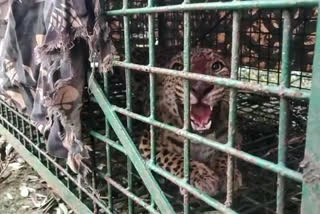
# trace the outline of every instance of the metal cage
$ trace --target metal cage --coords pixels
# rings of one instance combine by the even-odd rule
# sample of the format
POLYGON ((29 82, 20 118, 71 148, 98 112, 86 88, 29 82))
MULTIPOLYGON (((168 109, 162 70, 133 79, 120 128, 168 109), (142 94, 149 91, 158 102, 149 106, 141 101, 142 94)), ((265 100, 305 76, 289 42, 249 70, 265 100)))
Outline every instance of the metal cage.
POLYGON ((29 164, 35 168, 39 173, 77 213, 215 213, 293 213, 316 214, 320 213, 320 193, 319 170, 320 152, 319 148, 320 130, 320 120, 318 112, 320 108, 320 61, 320 17, 318 0, 292 0, 200 1, 181 0, 169 1, 144 0, 106 1, 105 8, 111 30, 111 36, 119 54, 113 61, 114 73, 96 72, 98 66, 92 61, 87 86, 90 90, 83 110, 89 119, 83 122, 87 133, 87 142, 92 146, 91 159, 92 168, 86 185, 73 173, 64 162, 48 155, 43 138, 33 125, 31 121, 4 102, 0 100, 0 131, 29 164), (189 80, 200 80, 230 88, 230 101, 228 143, 222 144, 190 132, 189 109, 189 99, 190 89, 189 80), (189 184, 190 164, 190 141, 195 141, 228 154, 227 193, 213 197, 208 196, 189 184), (160 122, 155 118, 156 92, 155 75, 172 75, 184 78, 184 125, 182 129, 160 122), (158 165, 156 159, 156 143, 153 134, 159 128, 177 133, 185 138, 184 151, 184 179, 179 179, 158 165), (231 57, 231 78, 222 78, 190 73, 190 49, 198 45, 213 47, 231 57), (157 67, 157 47, 183 49, 184 69, 180 71, 157 67), (149 127, 151 135, 151 149, 152 153, 150 161, 145 161, 137 149, 136 143, 143 127, 149 127), (233 191, 233 163, 236 159, 246 171, 246 188, 235 195, 233 191), (234 148, 234 129, 238 124, 248 134, 244 147, 240 150, 234 148), (146 83, 148 90, 144 98, 151 115, 143 115, 136 86, 140 82, 146 83), (134 56, 140 50, 144 51, 142 61, 137 60, 134 56), (176 193, 179 186, 187 191, 183 197, 176 193), (289 136, 293 133, 303 136, 290 141, 289 136))

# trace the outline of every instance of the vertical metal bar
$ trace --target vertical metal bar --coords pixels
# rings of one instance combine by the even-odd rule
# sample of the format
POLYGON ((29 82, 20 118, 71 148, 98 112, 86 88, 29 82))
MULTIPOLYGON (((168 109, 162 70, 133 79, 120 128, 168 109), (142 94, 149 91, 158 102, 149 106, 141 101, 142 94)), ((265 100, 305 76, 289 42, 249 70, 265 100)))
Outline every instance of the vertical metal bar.
MULTIPOLYGON (((69 190, 71 186, 70 184, 70 180, 66 175, 66 181, 67 181, 66 185, 69 190)), ((70 173, 70 170, 68 165, 65 166, 65 171, 68 173, 70 173)))
POLYGON ((155 180, 150 170, 146 165, 141 156, 130 136, 126 130, 123 126, 119 118, 116 114, 115 107, 111 105, 107 98, 104 95, 102 91, 95 78, 91 78, 89 86, 91 91, 95 97, 98 103, 108 120, 110 125, 119 139, 125 150, 128 156, 132 161, 137 171, 141 176, 142 181, 147 185, 145 185, 149 192, 153 197, 156 201, 157 206, 162 213, 174 213, 174 211, 164 194, 161 190, 158 184, 155 180))
MULTIPOLYGON (((290 54, 291 32, 291 19, 289 10, 283 10, 283 24, 282 43, 281 76, 281 80, 280 85, 284 88, 288 88, 290 84, 290 54)), ((289 121, 289 103, 286 97, 280 97, 280 106, 279 127, 279 131, 278 154, 278 165, 285 166, 286 158, 286 145, 288 129, 289 121)), ((277 214, 284 214, 285 184, 285 178, 278 174, 277 185, 277 214)))
MULTIPOLYGON (((106 144, 106 152, 107 170, 107 174, 106 176, 111 178, 112 174, 111 165, 111 149, 109 144, 106 144)), ((112 190, 112 185, 108 182, 107 183, 107 192, 108 204, 108 208, 111 212, 113 209, 112 190)), ((104 92, 106 96, 107 98, 109 89, 108 91, 109 85, 108 78, 108 74, 109 73, 105 72, 103 74, 104 92)), ((110 136, 110 127, 107 119, 105 116, 105 135, 108 139, 110 136)), ((106 8, 105 1, 100 1, 100 7, 103 12, 106 8)), ((94 61, 94 65, 93 69, 95 69, 95 63, 94 61)))
POLYGON ((78 197, 82 202, 83 200, 83 195, 82 191, 80 187, 81 187, 81 179, 79 174, 77 177, 77 182, 76 186, 77 184, 78 193, 78 197))
MULTIPOLYGON (((9 120, 12 125, 13 123, 13 113, 9 108, 9 120)), ((9 128, 11 129, 11 132, 14 136, 14 132, 15 132, 13 128, 9 128)))
MULTIPOLYGON (((241 19, 239 11, 233 11, 232 43, 231 70, 231 74, 230 79, 237 79, 237 77, 239 66, 239 58, 240 36, 240 23, 241 19)), ((228 146, 233 147, 235 143, 236 124, 237 106, 237 89, 230 89, 229 108, 228 132, 228 146)), ((233 157, 228 154, 227 167, 227 192, 225 204, 227 207, 231 207, 233 198, 233 182, 234 172, 233 157)), ((239 1, 235 0, 233 1, 239 1)))
MULTIPOLYGON (((6 106, 4 107, 5 111, 4 110, 5 114, 5 120, 6 118, 9 122, 8 118, 9 120, 8 110, 6 106)), ((6 123, 5 121, 6 126, 5 124, 5 128, 8 128, 9 133, 10 131, 10 129, 9 129, 7 124, 6 123)))
MULTIPOLYGON (((98 139, 96 138, 91 137, 92 140, 91 141, 92 150, 91 161, 94 168, 98 167, 97 166, 96 161, 96 146, 98 139)), ((98 189, 97 188, 96 181, 97 176, 96 175, 96 171, 93 170, 91 177, 91 185, 94 190, 98 189)), ((94 213, 98 213, 99 212, 98 209, 97 204, 95 200, 92 201, 92 202, 94 213)), ((69 181, 69 179, 67 176, 67 180, 69 181)))
MULTIPOLYGON (((154 14, 148 14, 148 35, 149 41, 148 39, 149 51, 149 66, 152 67, 155 65, 155 37, 154 30, 155 32, 154 23, 154 14)), ((155 74, 150 73, 149 75, 149 79, 150 85, 149 89, 150 109, 150 119, 154 120, 155 118, 156 120, 155 113, 155 74)), ((150 125, 150 138, 151 152, 151 156, 150 160, 152 164, 156 163, 156 146, 157 148, 155 137, 155 129, 153 125, 150 125)), ((154 5, 154 0, 148 0, 148 7, 153 7, 154 5)), ((154 207, 155 205, 154 199, 151 196, 151 206, 154 207)))
MULTIPOLYGON (((106 144, 106 154, 107 168, 107 172, 106 176, 111 178, 112 177, 111 158, 111 148, 109 144, 106 144)), ((107 185, 108 193, 107 191, 108 197, 108 207, 112 212, 113 208, 112 191, 112 186, 108 181, 107 185)), ((108 97, 109 91, 108 73, 104 73, 104 90, 106 97, 108 97)), ((110 138, 110 126, 108 122, 107 118, 105 118, 105 136, 108 138, 110 138)))
MULTIPOLYGON (((155 49, 154 20, 154 14, 148 14, 148 33, 149 41, 148 39, 149 45, 149 66, 152 67, 155 65, 155 49)), ((155 76, 152 72, 149 76, 150 84, 150 117, 151 119, 155 119, 155 76)), ((154 126, 150 125, 150 131, 151 151, 151 163, 155 163, 156 159, 156 148, 154 132, 154 126)), ((154 1, 152 0, 148 0, 148 7, 153 7, 154 5, 154 1)))
MULTIPOLYGON (((129 63, 131 59, 130 48, 130 29, 129 27, 130 23, 129 16, 124 16, 123 20, 124 22, 124 39, 125 45, 124 43, 125 55, 125 62, 129 63)), ((131 73, 130 69, 125 68, 126 89, 126 109, 130 111, 131 111, 132 107, 131 96, 131 73)), ((132 173, 133 167, 129 157, 127 157, 127 170, 128 176, 127 174, 128 180, 128 191, 132 191, 133 182, 133 178, 132 173)), ((134 213, 134 205, 133 200, 128 197, 128 210, 129 214, 134 213)), ((128 133, 131 134, 132 132, 132 119, 129 117, 127 117, 127 125, 128 133)), ((127 9, 128 7, 128 0, 123 0, 123 9, 127 9)))
MULTIPOLYGON (((191 38, 190 21, 190 13, 185 11, 184 16, 184 48, 183 52, 184 70, 186 72, 190 72, 190 45, 191 41, 190 36, 191 38)), ((183 129, 187 131, 190 129, 190 85, 189 80, 185 79, 184 82, 184 125, 183 129)), ((185 181, 189 183, 190 175, 190 140, 185 138, 184 143, 184 177, 185 181)), ((184 193, 184 214, 188 214, 190 210, 189 201, 189 194, 186 190, 184 193)), ((184 0, 183 4, 189 4, 191 0, 184 0)))
MULTIPOLYGON (((25 128, 25 122, 23 118, 22 119, 21 123, 22 127, 22 133, 25 134, 26 134, 25 131, 26 133, 25 128)), ((25 143, 25 138, 22 139, 22 144, 25 145, 26 141, 25 143)), ((38 132, 37 131, 37 133, 38 133, 38 132)))
MULTIPOLYGON (((302 166, 304 168, 303 177, 302 205, 301 210, 301 214, 316 214, 320 213, 320 178, 319 180, 320 169, 319 165, 320 159, 319 138, 320 140, 320 116, 319 112, 320 106, 320 52, 320 13, 318 13, 317 24, 316 38, 315 53, 313 61, 313 67, 311 97, 309 106, 309 110, 307 132, 305 155, 304 160, 302 166)), ((320 4, 318 8, 320 12, 320 4)))
MULTIPOLYGON (((0 103, 0 114, 2 117, 3 113, 3 106, 1 102, 0 103)), ((1 116, 0 119, 0 124, 3 124, 3 120, 1 116)))
MULTIPOLYGON (((37 146, 40 148, 41 148, 40 142, 41 143, 40 137, 39 130, 37 130, 36 135, 37 146)), ((38 149, 37 152, 38 156, 37 154, 39 160, 41 161, 41 155, 38 149)), ((24 141, 25 143, 25 140, 24 141)))

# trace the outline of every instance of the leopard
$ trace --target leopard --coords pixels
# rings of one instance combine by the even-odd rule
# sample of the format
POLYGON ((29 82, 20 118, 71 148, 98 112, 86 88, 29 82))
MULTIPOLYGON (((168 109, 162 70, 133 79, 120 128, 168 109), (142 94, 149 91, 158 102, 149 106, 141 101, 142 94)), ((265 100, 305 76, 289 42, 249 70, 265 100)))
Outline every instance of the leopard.
MULTIPOLYGON (((190 86, 190 128, 192 132, 199 135, 223 144, 227 143, 228 139, 229 90, 228 88, 218 85, 199 80, 189 80, 190 86)), ((211 196, 221 193, 227 192, 227 162, 228 156, 225 152, 219 151, 213 148, 194 141, 190 141, 190 184, 202 192, 211 196)), ((157 87, 156 92, 156 113, 155 118, 159 121, 178 128, 183 128, 184 120, 183 116, 184 90, 184 79, 178 76, 166 75, 157 75, 156 78, 157 87)), ((157 129, 155 133, 156 149, 156 163, 163 169, 180 178, 184 178, 184 163, 183 150, 185 138, 182 136, 165 129, 157 129)), ((211 48, 193 48, 190 52, 190 72, 224 78, 230 78, 230 64, 228 59, 211 48)), ((144 159, 149 160, 151 155, 150 140, 150 134, 148 130, 144 130, 139 142, 139 149, 144 159)), ((164 67, 178 71, 183 71, 183 51, 172 57, 164 67)), ((233 187, 234 191, 239 190, 243 183, 242 174, 235 161, 234 170, 234 183, 233 187)), ((235 129, 235 147, 240 150, 243 138, 237 126, 235 129)), ((184 189, 180 188, 181 194, 184 194, 184 189)))

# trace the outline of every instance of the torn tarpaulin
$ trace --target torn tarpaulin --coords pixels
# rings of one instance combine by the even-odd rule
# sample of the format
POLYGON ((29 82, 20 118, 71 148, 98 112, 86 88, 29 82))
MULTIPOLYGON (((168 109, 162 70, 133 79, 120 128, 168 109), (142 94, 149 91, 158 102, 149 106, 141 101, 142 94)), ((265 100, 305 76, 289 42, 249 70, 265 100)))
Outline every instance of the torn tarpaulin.
POLYGON ((0 4, 0 9, 4 5, 9 8, 7 16, 8 23, 4 37, 0 45, 0 96, 8 103, 15 106, 23 113, 29 115, 40 131, 46 135, 48 152, 57 157, 68 159, 68 163, 74 171, 85 174, 86 170, 83 166, 81 160, 88 158, 88 150, 81 140, 81 125, 80 114, 82 103, 82 95, 85 73, 88 66, 89 54, 98 53, 100 64, 105 72, 111 68, 111 61, 114 48, 109 37, 109 30, 100 10, 100 0, 16 0, 12 1, 8 0, 6 4, 0 4))

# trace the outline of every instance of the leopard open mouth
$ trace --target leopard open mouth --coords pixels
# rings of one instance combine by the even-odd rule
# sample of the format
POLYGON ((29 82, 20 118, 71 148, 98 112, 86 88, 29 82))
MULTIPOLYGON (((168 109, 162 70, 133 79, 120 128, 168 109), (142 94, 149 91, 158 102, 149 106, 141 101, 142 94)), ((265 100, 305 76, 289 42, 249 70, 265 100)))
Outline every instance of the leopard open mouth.
MULTIPOLYGON (((195 104, 191 104, 190 107, 190 112, 191 126, 193 130, 194 131, 195 131, 202 134, 211 129, 212 121, 212 117, 213 107, 202 103, 199 103, 195 104)), ((183 118, 183 104, 179 104, 178 107, 179 113, 181 118, 183 118)))
POLYGON ((190 116, 192 129, 196 131, 201 132, 208 130, 211 128, 212 120, 211 121, 212 111, 213 107, 202 103, 198 103, 196 104, 192 104, 190 108, 190 116))

